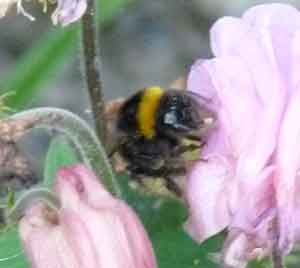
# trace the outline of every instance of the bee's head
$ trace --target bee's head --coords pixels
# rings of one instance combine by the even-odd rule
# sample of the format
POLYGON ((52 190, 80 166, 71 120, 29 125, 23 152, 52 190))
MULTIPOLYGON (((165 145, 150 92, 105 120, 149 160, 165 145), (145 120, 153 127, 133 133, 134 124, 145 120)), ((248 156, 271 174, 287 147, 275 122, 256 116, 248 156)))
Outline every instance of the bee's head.
POLYGON ((201 137, 206 131, 213 120, 213 116, 212 112, 205 107, 201 105, 195 96, 184 90, 168 90, 166 94, 162 98, 159 107, 157 115, 157 131, 167 136, 172 137, 184 137, 192 135, 201 137))

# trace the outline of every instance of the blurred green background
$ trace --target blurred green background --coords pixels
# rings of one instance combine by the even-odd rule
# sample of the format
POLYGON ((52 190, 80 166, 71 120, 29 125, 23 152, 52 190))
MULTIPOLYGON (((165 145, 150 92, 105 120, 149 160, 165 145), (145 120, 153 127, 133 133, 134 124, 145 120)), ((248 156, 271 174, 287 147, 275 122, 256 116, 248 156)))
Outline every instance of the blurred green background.
MULTIPOLYGON (((217 18, 226 15, 240 15, 247 8, 256 4, 273 2, 271 1, 235 0, 106 0, 99 0, 100 46, 105 99, 126 96, 145 86, 156 84, 166 86, 175 79, 187 73, 191 65, 197 58, 210 56, 208 31, 210 27, 217 18)), ((65 108, 80 115, 87 120, 91 119, 88 100, 81 77, 79 34, 79 22, 68 28, 55 27, 51 23, 50 16, 55 6, 49 6, 48 14, 43 14, 41 5, 35 1, 23 1, 26 10, 36 17, 36 21, 32 22, 21 15, 16 15, 16 11, 12 9, 6 17, 0 20, 0 92, 12 91, 16 94, 8 98, 11 108, 18 110, 30 107, 45 106, 52 106, 65 108)), ((49 139, 45 136, 37 133, 27 142, 32 162, 36 169, 41 170, 41 163, 49 139)), ((298 6, 297 0, 282 1, 298 6)))
MULTIPOLYGON (((99 2, 103 24, 101 28, 100 38, 105 96, 107 99, 128 94, 146 85, 153 84, 167 85, 170 81, 187 72, 193 61, 200 57, 206 57, 210 55, 208 35, 209 28, 218 17, 226 15, 239 15, 247 8, 255 4, 272 2, 273 1, 235 0, 103 0, 99 2)), ((10 103, 19 108, 46 105, 63 107, 85 116, 85 112, 88 108, 87 96, 80 76, 79 49, 76 38, 69 38, 66 33, 70 31, 70 27, 62 29, 52 26, 50 19, 51 7, 48 15, 42 14, 42 7, 33 1, 29 2, 23 1, 27 11, 36 16, 36 21, 32 22, 20 15, 15 15, 15 10, 11 10, 6 18, 0 19, 0 91, 13 90, 20 94, 15 103, 10 103), (27 73, 27 81, 20 79, 27 73), (36 92, 32 95, 33 87, 36 92), (42 62, 40 56, 45 57, 42 62), (37 62, 41 64, 36 67, 37 62)), ((290 3, 295 6, 299 5, 296 0, 280 1, 290 3)))

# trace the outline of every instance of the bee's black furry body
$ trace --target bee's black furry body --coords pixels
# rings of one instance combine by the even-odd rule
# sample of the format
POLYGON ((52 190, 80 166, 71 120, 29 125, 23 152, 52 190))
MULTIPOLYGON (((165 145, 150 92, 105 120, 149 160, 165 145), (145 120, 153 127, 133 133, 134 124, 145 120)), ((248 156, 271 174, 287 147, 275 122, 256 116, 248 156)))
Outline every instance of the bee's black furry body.
POLYGON ((128 164, 128 170, 137 175, 153 176, 166 178, 175 173, 180 173, 184 172, 184 167, 178 160, 185 148, 182 144, 183 138, 190 138, 199 141, 201 137, 196 137, 193 133, 198 130, 203 122, 203 118, 198 109, 199 104, 192 95, 183 90, 173 90, 163 91, 159 88, 148 88, 138 92, 124 103, 119 112, 117 127, 122 134, 120 140, 118 151, 128 164))

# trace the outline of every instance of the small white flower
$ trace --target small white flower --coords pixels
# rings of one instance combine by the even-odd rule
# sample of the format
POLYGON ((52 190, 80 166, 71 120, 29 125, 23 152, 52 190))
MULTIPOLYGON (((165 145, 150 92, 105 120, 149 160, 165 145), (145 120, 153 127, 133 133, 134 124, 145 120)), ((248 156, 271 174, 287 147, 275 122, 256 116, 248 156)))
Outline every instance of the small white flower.
MULTIPOLYGON (((87 0, 39 0, 37 1, 43 5, 43 12, 47 12, 47 7, 48 3, 53 4, 57 4, 57 7, 53 13, 51 17, 54 25, 61 24, 62 26, 66 26, 76 21, 81 18, 85 11, 87 7, 87 0)), ((22 0, 0 0, 0 18, 4 17, 11 6, 16 5, 17 13, 21 14, 33 21, 35 18, 30 14, 26 12, 22 5, 22 0)))
POLYGON ((22 0, 0 0, 0 18, 4 17, 9 9, 12 5, 16 4, 17 10, 17 12, 22 14, 31 20, 34 20, 34 17, 27 13, 24 9, 22 5, 22 0))
POLYGON ((16 0, 1 0, 0 5, 0 17, 1 17, 5 16, 6 12, 7 12, 11 5, 15 4, 18 1, 16 0))
POLYGON ((76 21, 82 17, 86 10, 87 6, 87 0, 57 0, 57 7, 55 11, 53 12, 52 17, 52 21, 54 25, 61 24, 62 26, 66 26, 76 21))

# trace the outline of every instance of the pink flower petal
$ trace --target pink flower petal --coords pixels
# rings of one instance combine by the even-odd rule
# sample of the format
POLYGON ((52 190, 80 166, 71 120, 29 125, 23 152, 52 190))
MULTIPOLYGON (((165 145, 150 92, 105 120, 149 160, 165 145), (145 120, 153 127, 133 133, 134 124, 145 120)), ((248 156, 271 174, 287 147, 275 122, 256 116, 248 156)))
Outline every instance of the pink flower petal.
POLYGON ((257 28, 266 28, 272 25, 277 25, 283 27, 287 30, 295 30, 295 28, 300 28, 300 14, 298 10, 290 5, 277 3, 272 4, 258 5, 249 9, 244 13, 243 18, 244 21, 257 28))
POLYGON ((60 201, 61 207, 56 210, 46 208, 43 203, 30 209, 22 220, 20 228, 20 233, 29 259, 35 267, 63 268, 67 267, 96 268, 108 267, 113 268, 156 268, 156 263, 154 253, 149 239, 145 230, 134 212, 122 201, 108 193, 92 172, 82 165, 76 165, 71 167, 62 168, 58 173, 55 185, 56 192, 60 201))
POLYGON ((81 252, 77 256, 80 267, 85 268, 83 267, 92 268, 100 268, 99 263, 97 260, 97 251, 93 246, 91 237, 84 223, 81 218, 77 214, 72 211, 67 209, 63 209, 60 214, 60 221, 65 238, 72 247, 75 252, 81 252))
POLYGON ((234 212, 230 226, 233 228, 236 228, 249 234, 252 234, 256 233, 256 236, 263 236, 258 233, 261 225, 268 224, 274 219, 275 215, 276 206, 273 181, 274 170, 274 166, 270 166, 265 168, 262 172, 254 177, 250 177, 244 178, 244 181, 248 180, 250 182, 246 184, 244 182, 239 184, 238 193, 238 200, 239 202, 234 212))
MULTIPOLYGON (((299 83, 299 76, 294 74, 299 71, 299 62, 297 68, 294 68, 295 55, 293 53, 295 49, 293 40, 296 32, 299 32, 300 26, 300 12, 291 6, 282 4, 274 4, 270 5, 263 5, 252 8, 245 13, 243 17, 243 20, 253 26, 260 29, 268 34, 272 44, 275 58, 279 71, 278 75, 285 81, 286 90, 292 90, 293 86, 294 85, 299 83), (298 82, 294 83, 295 77, 298 82)), ((298 43, 296 47, 299 47, 298 43)))
MULTIPOLYGON (((295 193, 296 198, 294 210, 294 235, 295 233, 294 237, 295 241, 297 244, 298 246, 300 243, 300 189, 299 184, 298 182, 295 193)), ((299 173, 297 176, 297 181, 299 181, 299 173)))
POLYGON ((117 268, 122 267, 126 268, 137 267, 135 261, 133 253, 129 243, 128 237, 124 226, 123 221, 118 215, 119 214, 109 211, 101 211, 101 214, 97 215, 94 211, 87 207, 88 208, 83 208, 83 217, 90 219, 86 224, 87 229, 95 247, 98 248, 100 254, 98 254, 98 262, 100 263, 100 267, 106 267, 117 268))
POLYGON ((153 252, 152 246, 144 229, 144 228, 135 214, 132 209, 131 209, 122 202, 120 202, 119 208, 121 217, 123 220, 125 226, 125 230, 131 230, 131 234, 127 232, 127 236, 129 239, 129 243, 132 250, 133 254, 135 254, 135 260, 137 260, 136 267, 147 267, 145 268, 157 267, 155 259, 154 250, 153 252))
POLYGON ((230 137, 230 139, 232 154, 239 154, 246 149, 244 149, 252 138, 253 133, 261 107, 256 95, 254 85, 245 65, 240 60, 238 57, 230 56, 217 58, 205 63, 205 66, 210 74, 213 83, 215 87, 220 101, 219 110, 219 119, 220 123, 224 129, 223 135, 230 137))
MULTIPOLYGON (((282 253, 287 254, 292 247, 294 238, 300 239, 296 231, 300 228, 296 222, 299 217, 300 200, 298 197, 300 190, 298 170, 300 165, 300 124, 298 119, 300 112, 300 11, 290 6, 281 4, 260 5, 250 9, 240 18, 226 17, 218 20, 211 29, 211 45, 215 58, 198 62, 192 68, 188 81, 188 89, 210 97, 213 110, 218 113, 217 127, 208 134, 207 145, 201 154, 209 159, 216 157, 227 163, 227 172, 232 175, 226 177, 222 183, 217 183, 215 188, 206 187, 207 174, 197 164, 191 169, 187 191, 187 200, 190 207, 189 231, 197 240, 202 241, 203 234, 208 236, 215 233, 204 230, 216 209, 214 206, 207 211, 203 204, 205 199, 214 200, 216 189, 226 184, 230 185, 231 191, 226 191, 223 197, 227 203, 227 209, 222 214, 227 217, 227 222, 230 235, 233 230, 238 230, 240 234, 233 239, 229 239, 225 246, 229 253, 223 256, 233 267, 244 267, 248 259, 255 258, 257 250, 269 250, 278 242, 282 253), (273 222, 279 222, 279 231, 273 222), (233 262, 241 257, 242 262, 233 262), (203 191, 204 186, 209 190, 203 191)), ((218 180, 220 175, 216 174, 211 181, 218 180)))
POLYGON ((72 250, 72 247, 64 237, 61 227, 54 222, 49 221, 52 219, 47 216, 50 210, 45 205, 39 204, 35 204, 25 217, 21 220, 19 229, 26 253, 32 263, 33 267, 40 267, 41 263, 43 263, 43 267, 59 268, 68 267, 80 268, 77 257, 72 250))
POLYGON ((101 267, 105 264, 109 263, 108 267, 129 267, 148 267, 146 268, 156 267, 155 259, 151 244, 143 227, 139 222, 138 218, 134 214, 123 202, 112 197, 98 181, 96 176, 82 165, 77 165, 71 168, 64 168, 59 171, 56 185, 56 189, 62 201, 62 206, 66 208, 69 214, 75 213, 82 219, 89 219, 88 221, 84 221, 84 225, 90 238, 102 254, 97 260, 101 267), (122 253, 124 258, 117 258, 122 253), (108 229, 112 230, 109 233, 108 229))
POLYGON ((281 249, 288 252, 291 248, 291 245, 293 241, 294 232, 293 228, 294 222, 294 208, 295 202, 296 180, 297 173, 300 165, 300 126, 299 122, 300 106, 300 87, 297 92, 291 96, 290 102, 287 109, 282 125, 279 138, 277 159, 278 163, 278 175, 275 182, 277 195, 277 202, 279 211, 280 231, 280 237, 279 244, 281 249))
POLYGON ((255 93, 262 103, 262 104, 267 103, 272 95, 273 90, 275 90, 279 88, 277 77, 274 75, 277 71, 273 54, 273 47, 267 32, 262 32, 246 23, 243 20, 235 18, 226 17, 221 19, 215 23, 211 30, 211 44, 213 52, 218 57, 225 56, 236 56, 244 63, 253 80, 254 88, 255 93))
POLYGON ((99 179, 88 169, 81 165, 77 165, 71 168, 63 168, 58 171, 56 183, 54 187, 60 198, 63 207, 71 207, 75 210, 77 210, 76 206, 81 205, 82 202, 85 202, 86 204, 96 208, 100 208, 104 205, 105 206, 114 206, 115 200, 109 192, 105 190, 99 179))
POLYGON ((226 267, 233 267, 242 268, 246 267, 248 259, 247 260, 246 252, 249 252, 249 240, 247 236, 243 233, 236 231, 231 231, 231 232, 228 236, 225 242, 223 253, 223 261, 226 267))
POLYGON ((251 259, 255 259, 260 258, 267 256, 270 252, 271 248, 271 244, 259 244, 254 237, 251 236, 239 231, 238 229, 232 229, 228 235, 225 242, 223 253, 223 260, 225 267, 230 267, 243 268, 247 266, 247 262, 251 259))
POLYGON ((206 163, 199 162, 195 164, 191 172, 188 176, 187 190, 186 195, 190 207, 189 208, 190 213, 189 218, 185 225, 185 228, 192 237, 201 242, 224 229, 229 224, 230 214, 229 207, 228 192, 232 186, 229 181, 231 176, 226 165, 220 161, 210 161, 206 163))
POLYGON ((209 106, 212 110, 217 110, 218 104, 218 99, 216 90, 212 82, 211 77, 204 65, 205 65, 206 60, 201 59, 197 61, 192 65, 187 81, 187 88, 191 91, 205 98, 210 101, 209 106))

